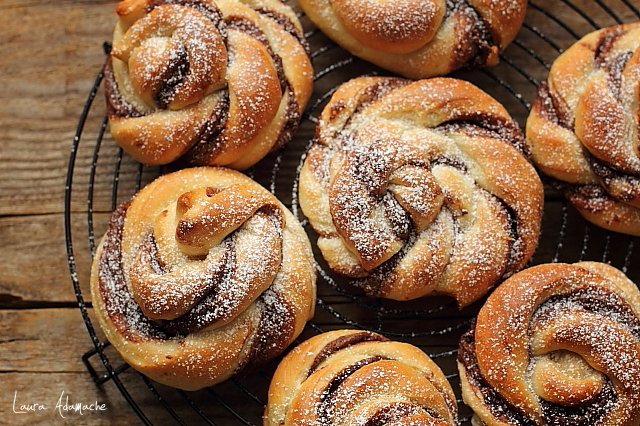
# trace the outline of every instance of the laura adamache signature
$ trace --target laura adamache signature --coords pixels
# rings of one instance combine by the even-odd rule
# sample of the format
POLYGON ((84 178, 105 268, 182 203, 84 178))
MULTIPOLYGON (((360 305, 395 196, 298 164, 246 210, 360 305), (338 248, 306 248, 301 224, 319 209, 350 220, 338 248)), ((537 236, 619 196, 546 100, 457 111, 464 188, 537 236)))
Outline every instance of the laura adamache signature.
POLYGON ((83 415, 88 412, 101 411, 106 411, 107 409, 106 403, 100 403, 96 401, 88 403, 74 402, 69 402, 69 397, 63 389, 54 406, 50 406, 43 403, 34 401, 23 403, 18 402, 18 392, 17 389, 14 393, 13 404, 13 413, 18 414, 26 414, 47 411, 53 408, 61 418, 65 418, 72 413, 83 415))

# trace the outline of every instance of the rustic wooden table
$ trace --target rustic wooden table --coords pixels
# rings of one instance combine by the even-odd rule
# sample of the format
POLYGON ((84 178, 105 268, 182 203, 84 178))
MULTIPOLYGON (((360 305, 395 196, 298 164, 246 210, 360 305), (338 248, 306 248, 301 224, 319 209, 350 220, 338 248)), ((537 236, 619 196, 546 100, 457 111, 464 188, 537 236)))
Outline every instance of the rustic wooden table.
MULTIPOLYGON (((63 413, 67 418, 91 424, 137 423, 137 418, 113 386, 96 387, 81 362, 80 355, 91 346, 70 285, 64 244, 63 205, 67 158, 76 123, 87 93, 104 58, 101 47, 103 41, 108 40, 114 24, 114 2, 97 0, 1 0, 0 5, 0 195, 0 257, 4 259, 0 272, 0 424, 47 424, 64 421, 54 406, 64 391, 63 402, 88 402, 97 400, 106 404, 108 411, 99 413, 91 412, 81 415, 63 413), (17 412, 21 404, 43 404, 48 408, 25 414, 13 414, 15 396, 17 412)), ((80 276, 87 277, 90 260, 88 250, 79 251, 78 265, 80 276)), ((74 213, 86 210, 86 204, 75 199, 72 208, 74 213)), ((80 168, 86 169, 90 159, 85 156, 78 159, 80 168)), ((84 223, 75 222, 79 231, 84 223)))
MULTIPOLYGON (((97 72, 103 61, 102 42, 109 39, 114 22, 114 2, 106 0, 0 0, 0 184, 0 314, 0 424, 49 424, 59 422, 90 424, 113 424, 138 423, 138 418, 112 383, 96 387, 81 361, 81 356, 91 345, 70 284, 64 236, 64 190, 69 151, 78 117, 97 72), (96 401, 106 405, 106 411, 77 413, 56 409, 57 402, 66 402, 90 403, 96 401)), ((71 201, 71 220, 79 279, 86 295, 91 256, 87 245, 86 190, 78 190, 71 201)), ((96 235, 101 235, 110 212, 113 169, 105 165, 96 171, 94 220, 96 235)), ((537 259, 551 259, 560 223, 561 200, 553 196, 548 198, 543 240, 537 259)), ((619 261, 629 255, 625 238, 608 238, 604 232, 594 230, 586 258, 601 258, 608 240, 610 258, 619 261)), ((573 261, 579 256, 584 238, 584 222, 570 211, 567 242, 560 260, 573 261)), ((564 5, 555 11, 556 1, 536 0, 537 4, 550 9, 578 35, 588 31, 585 19, 564 5)), ((572 0, 602 26, 616 23, 592 0, 572 0)), ((93 146, 78 151, 75 179, 85 185, 92 158, 93 146)), ((139 383, 129 389, 151 415, 157 402, 153 395, 139 383)), ((574 40, 560 25, 554 25, 544 30, 563 48, 574 40)), ((623 0, 604 0, 627 23, 636 18, 623 0)), ((99 126, 104 107, 99 93, 95 113, 90 116, 87 127, 93 136, 99 126)), ((115 156, 116 149, 112 141, 106 138, 100 156, 115 156)), ((121 181, 123 192, 132 192, 134 178, 126 173, 121 181)), ((533 93, 525 81, 514 86, 530 100, 533 93)), ((522 122, 526 113, 521 106, 514 106, 516 118, 522 122)), ((531 16, 532 27, 544 24, 545 17, 531 16)), ((547 47, 542 59, 550 62, 556 54, 547 47)), ((640 264, 640 250, 636 250, 630 261, 640 264)), ((635 8, 640 8, 640 0, 628 0, 635 8)))

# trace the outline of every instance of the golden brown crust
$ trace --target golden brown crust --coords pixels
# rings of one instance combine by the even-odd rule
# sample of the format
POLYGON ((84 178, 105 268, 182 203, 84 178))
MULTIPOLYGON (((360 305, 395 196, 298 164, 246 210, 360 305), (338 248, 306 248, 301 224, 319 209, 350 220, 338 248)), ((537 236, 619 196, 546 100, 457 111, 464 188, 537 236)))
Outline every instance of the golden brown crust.
POLYGON ((527 4, 526 0, 393 0, 380 1, 359 0, 301 0, 300 4, 311 20, 330 38, 355 55, 409 78, 423 78, 446 74, 463 66, 495 65, 498 61, 498 55, 515 37, 523 22, 527 4))
POLYGON ((312 91, 312 69, 300 23, 291 9, 275 0, 124 0, 118 6, 119 21, 114 32, 113 48, 106 65, 106 90, 111 133, 118 144, 138 161, 149 164, 165 164, 183 157, 187 163, 197 165, 224 165, 238 169, 247 168, 290 139, 312 91))
POLYGON ((131 366, 160 383, 184 389, 193 390, 221 382, 246 366, 260 363, 277 355, 295 339, 313 313, 315 302, 315 272, 309 242, 302 228, 290 212, 271 194, 249 178, 227 169, 193 168, 162 176, 138 192, 130 204, 117 209, 95 257, 91 278, 92 300, 99 321, 108 339, 131 366))
POLYGON ((517 424, 535 425, 574 424, 599 426, 610 425, 637 426, 640 422, 640 291, 622 272, 608 265, 594 262, 583 262, 574 264, 544 264, 527 269, 511 277, 497 288, 480 311, 475 326, 462 340, 458 356, 464 400, 475 412, 481 421, 490 426, 517 424))
POLYGON ((541 183, 533 168, 516 148, 524 142, 522 134, 505 109, 491 97, 469 83, 453 79, 439 78, 414 82, 388 78, 358 78, 340 86, 322 113, 316 140, 308 153, 300 174, 299 205, 319 235, 318 246, 333 271, 352 277, 367 277, 360 284, 371 295, 401 300, 417 298, 434 292, 452 295, 462 307, 481 297, 497 280, 522 268, 533 252, 538 240, 543 199, 541 183))
POLYGON ((287 355, 281 362, 272 378, 264 420, 265 426, 323 425, 328 426, 348 425, 353 426, 370 424, 444 426, 457 424, 457 409, 455 396, 443 373, 431 359, 417 348, 408 344, 389 341, 382 336, 372 332, 355 330, 338 330, 321 334, 304 342, 287 355))
POLYGON ((638 98, 640 94, 640 22, 606 28, 589 34, 572 46, 554 62, 546 84, 541 87, 527 123, 527 138, 533 160, 540 169, 558 182, 567 197, 586 219, 606 229, 638 236, 640 232, 640 146, 638 98))

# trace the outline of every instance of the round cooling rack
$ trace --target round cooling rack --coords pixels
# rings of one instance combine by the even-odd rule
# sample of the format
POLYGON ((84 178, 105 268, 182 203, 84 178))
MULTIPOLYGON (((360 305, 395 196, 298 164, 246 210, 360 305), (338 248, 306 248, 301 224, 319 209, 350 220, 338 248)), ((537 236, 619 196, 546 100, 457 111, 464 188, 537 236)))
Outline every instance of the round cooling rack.
MULTIPOLYGON (((65 188, 65 231, 69 269, 78 304, 93 346, 81 357, 97 386, 116 386, 144 424, 260 425, 271 376, 279 360, 275 360, 260 369, 232 379, 220 385, 195 392, 184 392, 152 382, 126 365, 94 324, 90 302, 88 267, 99 237, 104 232, 109 215, 117 204, 128 199, 142 186, 161 174, 171 171, 170 167, 146 167, 125 156, 108 135, 104 104, 101 86, 103 72, 99 71, 81 115, 71 149, 65 188)), ((318 299, 315 316, 294 344, 326 330, 345 328, 373 330, 393 339, 412 343, 430 355, 448 376, 458 397, 462 424, 468 424, 472 412, 462 403, 455 359, 458 340, 482 304, 482 300, 459 312, 450 298, 434 297, 403 303, 365 297, 351 290, 347 280, 330 273, 315 245, 317 237, 301 213, 297 201, 297 178, 320 112, 338 85, 359 75, 384 75, 388 73, 350 55, 329 40, 313 26, 303 13, 298 13, 311 46, 315 72, 314 93, 295 138, 286 148, 267 157, 246 173, 269 189, 301 219, 314 247, 318 273, 318 299)), ((522 29, 517 38, 501 56, 501 63, 497 67, 454 73, 455 77, 471 81, 503 103, 520 124, 524 124, 539 81, 544 80, 552 62, 561 52, 587 33, 602 27, 640 19, 640 0, 532 0, 522 29)), ((608 262, 624 271, 635 283, 640 281, 640 239, 609 232, 589 224, 556 192, 547 187, 541 241, 531 264, 596 260, 608 262)))

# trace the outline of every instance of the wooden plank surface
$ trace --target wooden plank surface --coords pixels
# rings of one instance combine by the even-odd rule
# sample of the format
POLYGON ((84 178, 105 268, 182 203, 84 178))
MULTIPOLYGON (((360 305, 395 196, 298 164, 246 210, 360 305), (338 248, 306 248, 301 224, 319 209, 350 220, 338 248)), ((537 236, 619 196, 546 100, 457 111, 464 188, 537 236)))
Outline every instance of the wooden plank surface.
MULTIPOLYGON (((113 0, 1 0, 0 5, 0 144, 0 269, 0 390, 0 424, 138 424, 138 418, 112 381, 96 387, 80 358, 91 345, 70 284, 64 236, 64 188, 70 147, 80 111, 103 60, 102 42, 109 40, 115 18, 113 0), (69 413, 63 419, 54 407, 63 390, 71 402, 98 401, 107 405, 107 412, 78 414, 69 413), (14 414, 13 396, 19 405, 37 402, 47 405, 46 411, 24 414, 14 414)), ((77 153, 71 202, 73 247, 81 290, 86 299, 91 256, 87 222, 87 199, 93 199, 95 240, 101 236, 113 204, 113 176, 118 159, 116 146, 107 134, 99 152, 93 191, 88 190, 95 140, 104 112, 104 102, 100 91, 87 121, 84 137, 77 153)), ((527 20, 530 28, 525 28, 519 37, 549 64, 558 53, 534 33, 540 27, 563 49, 573 41, 570 30, 582 35, 590 29, 586 21, 559 2, 534 1, 527 20), (569 31, 547 18, 539 9, 547 10, 567 24, 569 31)), ((318 307, 315 322, 325 329, 344 327, 340 316, 374 327, 380 320, 369 307, 358 307, 348 295, 340 294, 324 283, 318 292, 331 309, 318 307)), ((309 121, 302 126, 294 144, 285 152, 275 184, 278 196, 287 204, 291 203, 291 183, 297 161, 314 129, 309 121)), ((139 375, 128 369, 119 377, 150 419, 163 425, 172 419, 139 375)), ((629 239, 596 230, 590 232, 585 259, 607 258, 620 266, 627 254, 629 239)), ((549 261, 555 254, 563 207, 557 197, 551 197, 546 208, 543 238, 534 262, 549 261)), ((570 262, 580 259, 586 225, 573 210, 569 210, 565 243, 558 260, 570 262)), ((232 423, 229 413, 211 400, 240 392, 232 383, 215 388, 216 395, 204 391, 188 396, 222 424, 232 423)), ((480 73, 463 73, 502 100, 521 124, 527 116, 526 105, 480 73)), ((122 159, 116 201, 122 201, 135 192, 138 166, 126 156, 122 159)), ((316 95, 327 92, 340 80, 372 69, 358 60, 336 73, 332 73, 316 82, 316 95)), ((530 101, 536 88, 512 67, 502 66, 492 71, 530 101)), ((190 424, 201 421, 181 394, 159 386, 157 390, 184 421, 190 424)), ((426 328, 422 320, 404 315, 390 315, 383 319, 386 329, 398 332, 426 328)), ((423 336, 413 341, 431 354, 455 343, 460 329, 441 337, 423 336)), ((467 317, 477 306, 460 313, 451 308, 433 316, 427 329, 436 332, 453 324, 452 318, 467 317)), ((527 52, 512 45, 508 53, 514 64, 527 70, 535 79, 544 79, 544 67, 530 67, 527 52)), ((600 27, 616 23, 591 0, 574 0, 600 27)), ((271 364, 265 372, 241 378, 248 388, 265 389, 271 364)), ((268 181, 277 157, 271 156, 251 173, 262 182, 268 181)), ((261 404, 228 401, 257 422, 261 413, 261 404)), ((606 0, 622 21, 634 20, 632 12, 619 0, 606 0)), ((315 62, 317 71, 346 56, 336 48, 331 55, 321 55, 315 62)), ((640 281, 640 248, 635 250, 629 275, 640 281)), ((158 169, 145 169, 141 179, 143 184, 159 173, 158 169)), ((440 363, 450 374, 456 369, 450 358, 440 363)), ((320 34, 311 41, 315 47, 328 43, 320 34)), ((92 365, 100 372, 105 371, 94 355, 92 365)), ((117 365, 118 357, 107 347, 110 357, 117 365)), ((630 0, 639 9, 640 1, 630 0)))

